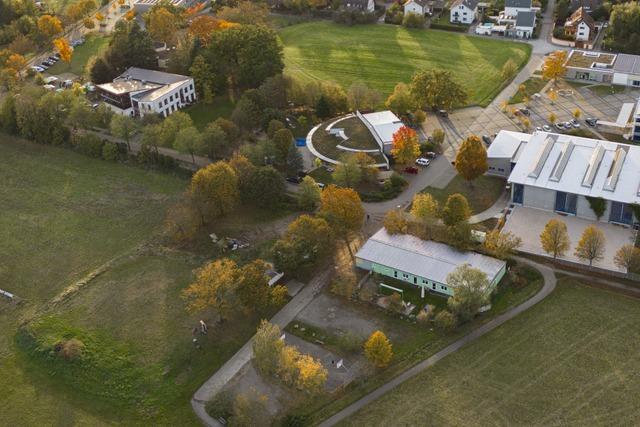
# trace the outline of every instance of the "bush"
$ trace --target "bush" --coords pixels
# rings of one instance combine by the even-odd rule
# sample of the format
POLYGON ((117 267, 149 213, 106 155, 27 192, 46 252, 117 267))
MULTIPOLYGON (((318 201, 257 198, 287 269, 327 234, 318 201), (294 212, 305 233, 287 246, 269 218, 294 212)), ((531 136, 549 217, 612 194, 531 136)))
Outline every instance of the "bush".
POLYGON ((90 157, 98 158, 102 158, 102 150, 104 143, 100 138, 93 134, 86 134, 78 139, 77 146, 77 150, 81 153, 90 157))
POLYGON ((370 193, 359 193, 362 201, 365 202, 374 202, 387 200, 392 199, 396 197, 402 192, 404 188, 407 184, 407 181, 401 176, 395 173, 394 173, 389 180, 385 181, 385 182, 381 191, 374 192, 370 193))
POLYGON ((75 338, 70 339, 61 342, 56 345, 55 349, 58 355, 62 356, 66 361, 71 361, 79 359, 82 355, 84 348, 84 344, 79 340, 75 338))
POLYGON ((434 321, 436 326, 439 329, 444 332, 449 332, 453 330, 456 326, 457 322, 455 317, 452 313, 447 310, 441 310, 435 317, 434 321))
POLYGON ((210 401, 206 403, 206 408, 207 413, 215 419, 220 419, 218 418, 226 419, 230 418, 232 414, 233 404, 234 399, 232 395, 229 391, 224 391, 219 393, 210 401))
POLYGON ((416 317, 416 319, 419 323, 423 324, 427 324, 433 319, 435 311, 435 306, 431 305, 427 305, 424 310, 421 310, 416 317))
POLYGON ((430 26, 431 29, 436 29, 448 31, 459 32, 467 32, 468 28, 465 26, 452 24, 440 23, 432 23, 430 26))
POLYGON ((356 353, 361 349, 363 344, 363 340, 358 336, 352 332, 348 331, 343 335, 338 336, 336 344, 339 349, 346 353, 356 353))
POLYGON ((347 25, 368 24, 374 24, 377 20, 377 15, 374 13, 369 13, 357 11, 349 10, 343 10, 334 13, 334 22, 347 25))
POLYGON ((395 2, 387 9, 384 20, 386 23, 398 25, 402 24, 404 15, 403 7, 399 3, 395 2))
POLYGON ((425 20, 423 16, 415 13, 409 13, 404 16, 402 23, 402 25, 408 28, 423 28, 425 23, 425 20))
POLYGON ((116 161, 118 160, 119 152, 117 145, 109 143, 105 143, 102 148, 102 157, 104 160, 111 161, 116 161))

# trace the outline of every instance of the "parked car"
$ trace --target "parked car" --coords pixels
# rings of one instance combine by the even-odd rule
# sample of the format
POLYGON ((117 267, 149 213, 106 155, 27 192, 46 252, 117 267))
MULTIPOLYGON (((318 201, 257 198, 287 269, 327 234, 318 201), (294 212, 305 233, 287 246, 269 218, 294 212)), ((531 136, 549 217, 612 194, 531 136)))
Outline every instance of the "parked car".
POLYGON ((545 124, 545 125, 542 126, 542 129, 547 132, 550 132, 552 130, 551 126, 545 124))
POLYGON ((594 118, 586 118, 585 121, 589 126, 595 127, 597 125, 598 119, 594 118))
POLYGON ((554 125, 556 129, 560 130, 564 130, 565 129, 565 125, 563 123, 559 122, 558 123, 554 123, 556 124, 554 125))
POLYGON ((518 111, 522 114, 526 116, 530 116, 530 111, 526 108, 520 108, 518 111))
POLYGON ((570 122, 572 126, 572 127, 576 128, 580 128, 580 124, 576 119, 572 119, 570 122))
POLYGON ((301 181, 302 183, 302 178, 298 176, 294 176, 296 177, 285 177, 286 181, 295 184, 299 184, 301 181))
POLYGON ((325 184, 323 183, 318 182, 316 183, 318 187, 322 190, 325 188, 325 184))
POLYGON ((429 151, 431 152, 425 152, 425 157, 429 159, 435 159, 438 155, 437 153, 429 151))
POLYGON ((567 129, 571 129, 572 127, 572 123, 568 121, 564 123, 565 128, 567 129))
POLYGON ((38 66, 42 68, 45 70, 46 70, 50 67, 48 65, 43 62, 44 63, 42 63, 38 66))
POLYGON ((439 110, 437 111, 439 112, 437 112, 439 116, 444 117, 448 117, 448 111, 443 109, 439 110))
POLYGON ((536 128, 535 126, 535 131, 538 131, 539 132, 543 130, 543 128, 539 126, 537 126, 536 128))
POLYGON ((52 56, 58 60, 60 59, 60 54, 58 53, 54 53, 52 56))
POLYGON ((406 173, 411 174, 418 174, 418 168, 411 166, 409 166, 404 169, 405 174, 406 173))
POLYGON ((490 146, 492 142, 492 138, 487 135, 483 135, 481 138, 484 143, 488 146, 490 146))
POLYGON ((421 157, 421 158, 416 159, 415 163, 418 165, 423 166, 425 167, 429 165, 430 163, 429 159, 421 157))
POLYGON ((50 61, 55 63, 56 62, 60 59, 54 56, 49 56, 51 57, 46 58, 50 61))
POLYGON ((45 60, 44 62, 43 60, 43 64, 44 64, 50 67, 54 65, 55 63, 49 60, 45 60))
POLYGON ((36 65, 37 66, 32 66, 31 69, 32 70, 35 72, 41 73, 45 71, 45 69, 40 66, 36 65))

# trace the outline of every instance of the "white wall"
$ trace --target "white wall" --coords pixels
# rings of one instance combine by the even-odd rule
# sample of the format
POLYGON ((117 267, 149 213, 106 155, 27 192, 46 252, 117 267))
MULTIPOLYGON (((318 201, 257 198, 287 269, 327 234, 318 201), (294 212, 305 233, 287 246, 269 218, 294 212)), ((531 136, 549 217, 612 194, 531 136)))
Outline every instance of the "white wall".
POLYGON ((423 15, 424 13, 422 6, 421 6, 415 2, 408 2, 404 7, 404 14, 413 13, 420 15, 423 15))
POLYGON ((581 22, 578 26, 576 33, 576 40, 581 41, 588 41, 590 36, 590 30, 589 26, 585 23, 581 22))
POLYGON ((477 9, 472 11, 464 5, 461 4, 454 8, 450 10, 450 22, 454 23, 458 23, 471 24, 475 20, 476 16, 477 9), (457 20, 453 17, 457 14, 457 20))
POLYGON ((510 173, 511 163, 511 158, 488 158, 487 160, 489 168, 486 173, 490 175, 508 177, 510 173))
POLYGON ((529 186, 525 186, 524 191, 524 195, 523 204, 524 206, 536 208, 553 211, 555 207, 555 190, 551 190, 535 187, 529 186))

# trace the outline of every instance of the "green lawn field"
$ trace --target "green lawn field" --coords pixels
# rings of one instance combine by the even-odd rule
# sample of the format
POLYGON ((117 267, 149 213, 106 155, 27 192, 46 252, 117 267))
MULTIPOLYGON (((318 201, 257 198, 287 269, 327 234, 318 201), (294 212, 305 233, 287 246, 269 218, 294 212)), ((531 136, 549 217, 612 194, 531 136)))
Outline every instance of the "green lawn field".
MULTIPOLYGON (((4 409, 0 413, 0 425, 22 426, 43 425, 199 425, 188 402, 194 391, 250 338, 260 320, 257 315, 242 315, 242 321, 229 321, 216 328, 217 314, 210 309, 197 314, 187 314, 180 292, 191 282, 194 270, 217 255, 206 233, 192 252, 164 246, 160 233, 166 207, 175 202, 188 183, 186 179, 139 168, 85 157, 67 149, 38 145, 0 133, 0 241, 0 287, 19 296, 23 302, 17 306, 0 299, 0 394, 4 409), (54 354, 52 345, 70 337, 79 338, 85 345, 82 358, 71 363, 54 354), (102 265, 105 270, 59 303, 56 296, 102 265), (197 336, 199 346, 194 346, 192 330, 201 318, 210 325, 210 334, 197 336)), ((289 220, 292 211, 283 208, 266 212, 254 209, 239 209, 233 217, 217 221, 215 231, 221 236, 255 233, 250 227, 262 227, 263 239, 252 239, 251 248, 228 255, 240 262, 262 255, 270 240, 265 224, 289 220)))
POLYGON ((564 279, 559 281, 557 289, 541 303, 470 345, 449 356, 360 411, 343 424, 352 426, 373 425, 540 425, 633 425, 640 417, 640 354, 637 349, 640 338, 640 301, 564 279))
POLYGON ((445 205, 447 200, 450 195, 457 193, 461 194, 466 197, 473 214, 477 214, 491 207, 505 191, 505 180, 498 177, 483 175, 474 180, 472 186, 459 175, 456 175, 449 183, 446 187, 442 189, 433 187, 427 187, 422 192, 431 194, 441 207, 445 205))
POLYGON ((303 80, 317 79, 334 81, 346 87, 356 81, 362 81, 388 96, 398 82, 409 82, 415 71, 431 68, 450 70, 456 78, 470 93, 469 104, 487 105, 504 85, 500 73, 504 63, 511 58, 520 66, 528 60, 531 50, 528 44, 469 36, 444 31, 412 29, 388 25, 362 25, 350 27, 325 21, 288 26, 282 29, 279 34, 284 46, 285 72, 303 80))
POLYGON ((68 65, 65 61, 60 61, 46 71, 48 73, 54 75, 69 72, 81 76, 88 76, 89 71, 85 67, 92 57, 98 56, 106 49, 111 38, 110 36, 94 35, 89 35, 85 37, 85 43, 75 48, 74 49, 71 61, 68 65))

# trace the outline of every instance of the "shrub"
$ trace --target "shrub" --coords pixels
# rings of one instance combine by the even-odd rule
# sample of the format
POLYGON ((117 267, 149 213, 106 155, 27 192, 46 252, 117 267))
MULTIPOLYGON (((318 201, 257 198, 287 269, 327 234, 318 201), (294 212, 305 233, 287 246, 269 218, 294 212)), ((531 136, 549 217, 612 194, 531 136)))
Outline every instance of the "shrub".
POLYGON ((435 306, 431 305, 427 305, 424 310, 421 310, 416 317, 416 319, 419 323, 423 324, 427 324, 432 320, 434 316, 435 306))
POLYGON ((71 338, 71 339, 63 341, 57 344, 55 348, 58 355, 59 355, 68 361, 78 360, 82 355, 84 348, 84 344, 79 340, 75 338, 71 338))
POLYGON ((81 153, 90 157, 98 158, 102 158, 102 149, 104 142, 100 138, 93 134, 87 134, 78 139, 77 146, 77 150, 81 153))
POLYGON ((607 204, 606 200, 600 197, 590 197, 586 196, 587 199, 592 210, 597 217, 598 221, 604 214, 606 209, 607 204))
POLYGON ((442 310, 435 316, 434 321, 437 328, 444 332, 449 332, 453 330, 456 326, 456 318, 452 313, 447 310, 442 310))
POLYGON ((364 345, 364 352, 366 357, 372 364, 378 368, 386 367, 390 362, 393 356, 392 345, 384 333, 380 331, 374 331, 364 345))
POLYGON ((414 13, 409 13, 404 16, 402 23, 403 26, 410 28, 420 28, 424 27, 425 21, 424 17, 421 15, 414 13))
POLYGON ((102 158, 105 160, 110 161, 114 161, 118 160, 118 147, 114 144, 109 143, 105 143, 102 148, 102 158))
POLYGON ((232 416, 233 404, 234 399, 232 395, 229 391, 222 391, 216 395, 211 401, 207 402, 206 407, 206 412, 210 415, 215 419, 221 418, 223 419, 227 419, 232 416))
POLYGON ((336 344, 341 350, 347 353, 355 353, 361 349, 363 344, 362 339, 351 331, 348 331, 343 335, 338 336, 336 344))

